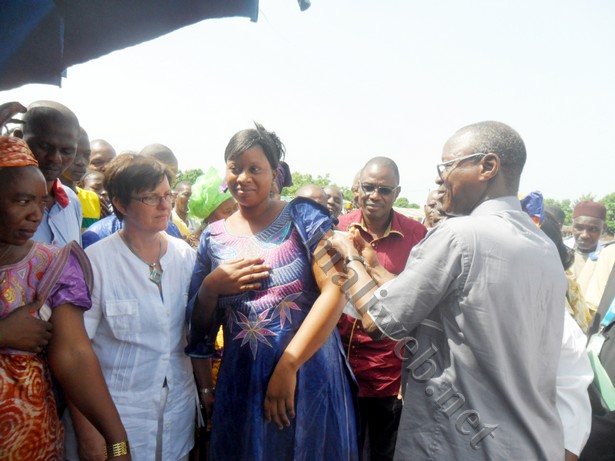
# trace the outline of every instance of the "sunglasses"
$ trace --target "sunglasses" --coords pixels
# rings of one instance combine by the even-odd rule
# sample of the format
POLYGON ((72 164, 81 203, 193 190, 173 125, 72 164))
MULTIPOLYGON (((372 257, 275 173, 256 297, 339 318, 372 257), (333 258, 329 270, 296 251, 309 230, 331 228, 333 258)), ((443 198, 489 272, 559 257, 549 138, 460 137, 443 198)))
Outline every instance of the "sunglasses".
POLYGON ((361 189, 367 194, 370 195, 377 191, 379 195, 384 196, 388 196, 392 194, 396 190, 399 188, 399 185, 393 187, 385 186, 376 186, 368 184, 361 183, 360 184, 361 189))

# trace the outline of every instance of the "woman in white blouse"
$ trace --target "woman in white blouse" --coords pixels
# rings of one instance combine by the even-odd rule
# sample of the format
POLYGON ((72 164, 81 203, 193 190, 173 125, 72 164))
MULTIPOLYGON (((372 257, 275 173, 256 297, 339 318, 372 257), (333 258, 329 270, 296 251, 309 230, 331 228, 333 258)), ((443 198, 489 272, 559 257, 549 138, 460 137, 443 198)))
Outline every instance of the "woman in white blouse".
MULTIPOLYGON (((189 285, 195 254, 188 244, 165 233, 171 212, 173 195, 169 182, 171 178, 166 167, 153 158, 129 154, 117 156, 105 172, 105 185, 113 204, 114 212, 123 223, 123 229, 87 248, 94 272, 93 306, 86 316, 85 323, 108 386, 127 431, 133 460, 185 460, 193 445, 196 397, 191 364, 184 352, 186 341, 186 308, 189 285)), ((99 435, 77 414, 72 416, 78 443, 67 441, 67 459, 77 459, 77 446, 82 456, 99 443, 99 435)))

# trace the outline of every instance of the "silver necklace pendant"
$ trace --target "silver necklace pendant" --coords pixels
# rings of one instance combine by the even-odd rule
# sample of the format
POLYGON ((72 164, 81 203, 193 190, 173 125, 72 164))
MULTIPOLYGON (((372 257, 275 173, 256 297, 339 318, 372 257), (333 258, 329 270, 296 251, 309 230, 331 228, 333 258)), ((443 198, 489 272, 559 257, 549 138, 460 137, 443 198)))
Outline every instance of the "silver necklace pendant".
POLYGON ((162 269, 158 270, 155 266, 155 264, 150 265, 151 269, 152 269, 149 278, 149 280, 153 282, 154 284, 159 285, 161 284, 161 281, 163 273, 162 269))

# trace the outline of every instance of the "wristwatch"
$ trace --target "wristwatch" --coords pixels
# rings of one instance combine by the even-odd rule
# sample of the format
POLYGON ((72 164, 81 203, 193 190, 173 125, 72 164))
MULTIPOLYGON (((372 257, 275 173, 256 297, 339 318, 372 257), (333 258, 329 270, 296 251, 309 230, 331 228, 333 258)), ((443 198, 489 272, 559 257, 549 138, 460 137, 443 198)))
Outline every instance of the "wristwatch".
POLYGON ((353 261, 359 261, 365 268, 367 264, 367 263, 364 257, 362 256, 356 255, 353 255, 345 257, 344 262, 344 267, 346 268, 348 264, 349 264, 353 261))

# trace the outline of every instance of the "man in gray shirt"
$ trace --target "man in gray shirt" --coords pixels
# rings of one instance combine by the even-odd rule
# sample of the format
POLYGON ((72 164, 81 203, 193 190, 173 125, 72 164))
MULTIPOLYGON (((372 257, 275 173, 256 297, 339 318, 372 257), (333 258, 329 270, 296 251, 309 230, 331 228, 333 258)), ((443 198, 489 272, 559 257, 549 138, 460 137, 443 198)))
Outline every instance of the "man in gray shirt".
POLYGON ((395 460, 563 460, 564 448, 562 427, 556 408, 556 373, 562 338, 566 282, 556 248, 521 209, 517 196, 520 176, 526 157, 524 142, 513 129, 499 122, 482 122, 460 129, 445 143, 436 181, 442 194, 443 211, 455 219, 449 219, 430 231, 422 242, 413 249, 404 271, 396 278, 380 266, 369 246, 355 235, 353 241, 337 233, 329 241, 345 260, 347 274, 342 287, 354 302, 366 330, 405 342, 403 373, 404 408, 397 438, 395 460))

